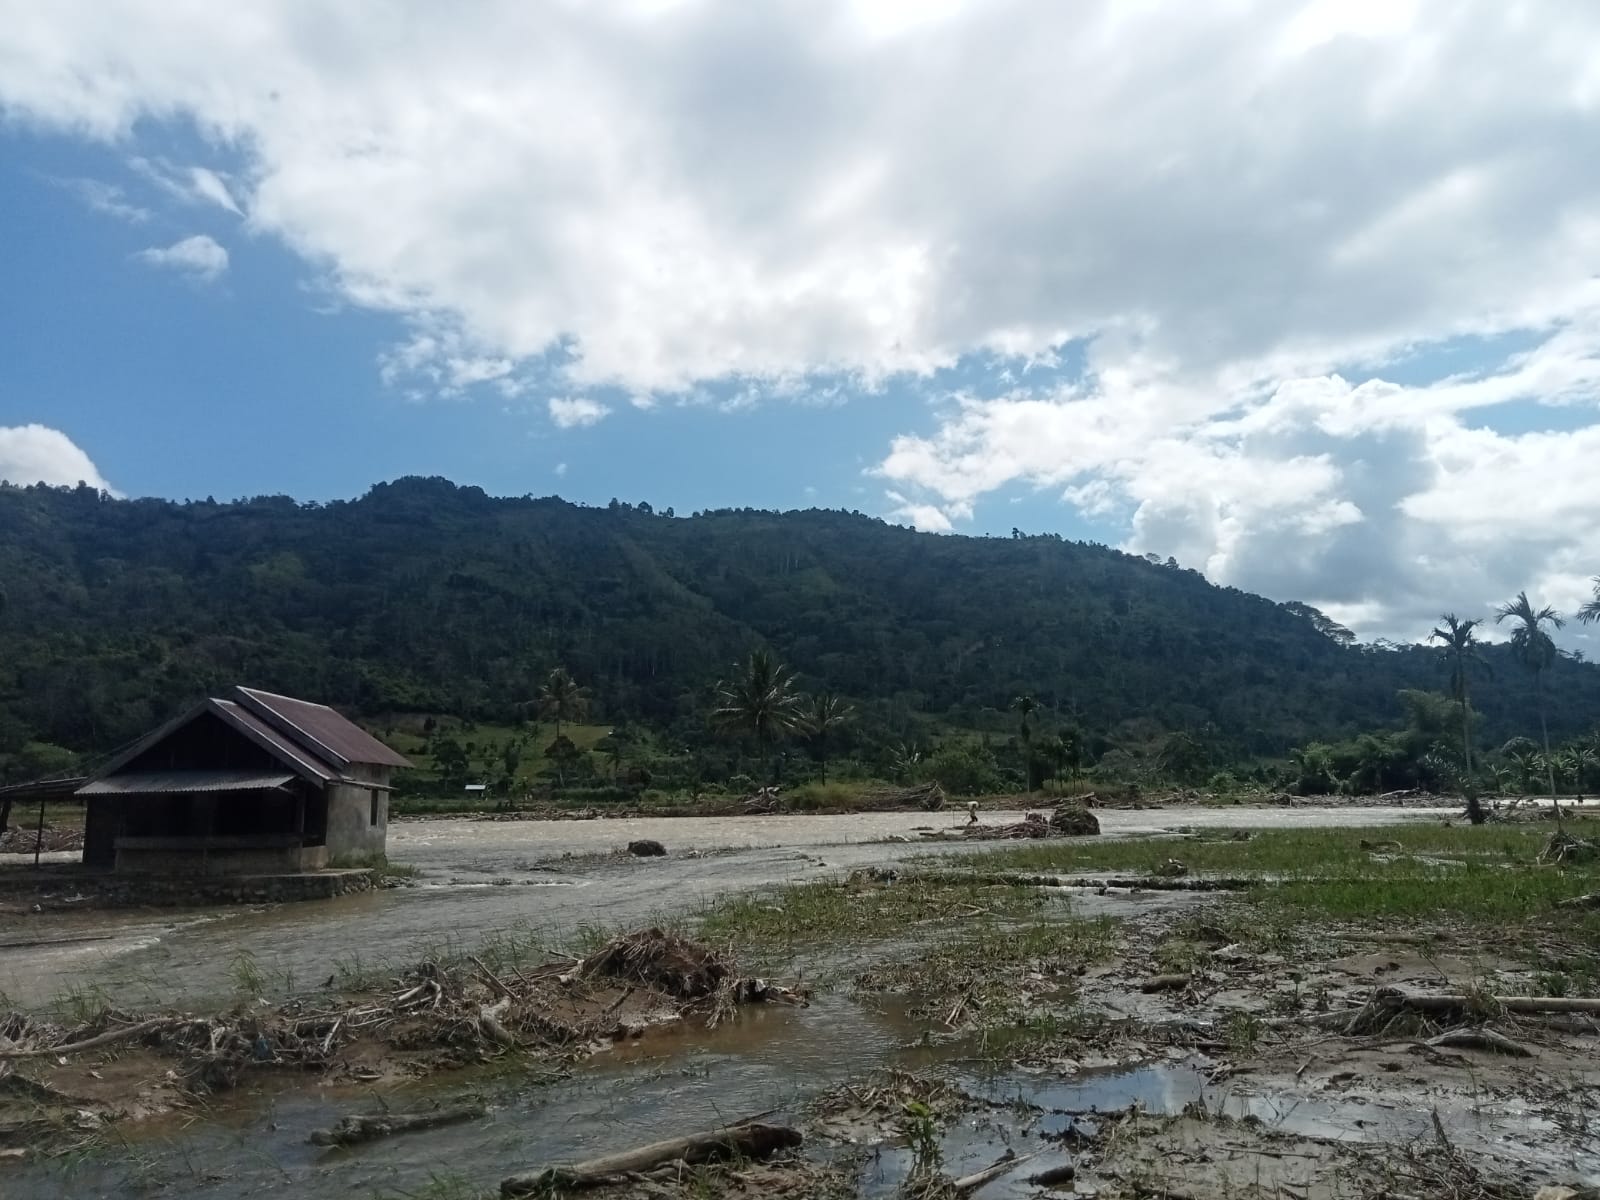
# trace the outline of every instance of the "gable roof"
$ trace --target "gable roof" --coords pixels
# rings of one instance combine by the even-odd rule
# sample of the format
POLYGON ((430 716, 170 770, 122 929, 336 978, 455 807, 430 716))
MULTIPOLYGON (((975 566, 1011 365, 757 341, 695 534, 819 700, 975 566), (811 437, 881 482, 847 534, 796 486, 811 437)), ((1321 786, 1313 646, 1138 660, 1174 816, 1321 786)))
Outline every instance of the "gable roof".
POLYGON ((235 688, 233 699, 211 698, 199 702, 119 753, 96 773, 79 794, 91 794, 91 789, 179 730, 204 715, 211 714, 266 751, 292 773, 320 786, 341 778, 352 764, 407 767, 410 762, 328 707, 251 689, 235 688))
POLYGON ((235 687, 233 698, 252 714, 291 737, 296 742, 343 769, 353 765, 409 767, 410 761, 328 706, 246 687, 235 687))

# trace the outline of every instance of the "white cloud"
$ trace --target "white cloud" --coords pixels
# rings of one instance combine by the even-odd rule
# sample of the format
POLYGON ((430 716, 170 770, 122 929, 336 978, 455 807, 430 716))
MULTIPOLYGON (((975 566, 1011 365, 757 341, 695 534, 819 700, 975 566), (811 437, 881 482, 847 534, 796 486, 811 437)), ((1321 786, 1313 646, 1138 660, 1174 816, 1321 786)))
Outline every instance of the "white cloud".
POLYGON ((897 492, 889 491, 886 497, 897 506, 888 513, 890 517, 924 532, 944 533, 953 532, 954 526, 949 515, 933 504, 913 502, 897 492))
POLYGON ((187 237, 167 247, 151 247, 137 253, 134 257, 148 265, 173 270, 202 282, 213 282, 226 272, 229 264, 229 256, 226 249, 209 236, 204 234, 187 237))
POLYGON ((1600 249, 1600 160, 1576 143, 1600 106, 1600 79, 1586 50, 1600 34, 1600 9, 1560 3, 1301 4, 943 3, 932 16, 853 0, 603 6, 484 3, 467 15, 431 7, 373 40, 374 9, 356 3, 307 21, 293 0, 260 4, 240 23, 223 6, 191 5, 183 21, 152 21, 140 0, 65 0, 47 6, 12 4, 0 60, 0 105, 34 121, 105 137, 136 137, 140 118, 188 117, 247 161, 229 187, 191 173, 188 191, 247 209, 252 224, 302 251, 351 301, 438 322, 495 356, 520 362, 561 345, 572 385, 608 383, 647 394, 713 379, 797 377, 827 368, 871 379, 948 362, 978 347, 1041 356, 1070 335, 1102 334, 1109 353, 1216 366, 1280 356, 1317 366, 1443 334, 1556 317, 1600 249))
POLYGON ((0 480, 19 485, 39 483, 72 486, 82 483, 101 490, 114 491, 85 452, 61 431, 38 424, 7 427, 0 426, 0 480))
POLYGON ((190 167, 189 172, 190 186, 195 196, 239 216, 244 215, 230 192, 226 183, 218 173, 203 167, 190 167))
POLYGON ((131 202, 122 188, 97 180, 88 178, 54 179, 53 181, 74 193, 93 211, 137 224, 148 221, 153 215, 149 209, 131 202))
POLYGON ((565 429, 595 425, 610 413, 610 409, 606 405, 585 397, 563 398, 552 397, 548 401, 548 410, 552 421, 558 428, 565 429))
POLYGON ((182 20, 152 21, 142 0, 1 1, 0 115, 132 146, 149 120, 190 120, 231 165, 227 176, 156 161, 155 173, 192 198, 247 213, 249 227, 296 250, 343 303, 400 314, 414 334, 382 359, 384 377, 412 394, 559 392, 549 411, 562 428, 600 420, 602 386, 648 408, 664 396, 737 407, 756 396, 806 397, 994 354, 1001 361, 942 408, 933 431, 897 438, 881 460, 898 518, 949 529, 1006 484, 1033 484, 1119 527, 1129 547, 1173 554, 1219 579, 1360 614, 1363 632, 1401 633, 1442 602, 1484 604, 1521 585, 1558 593, 1600 553, 1579 513, 1594 486, 1581 472, 1600 403, 1600 159, 1587 145, 1600 111, 1600 7, 1547 0, 1337 0, 1186 3, 786 0, 594 5, 487 0, 465 12, 423 5, 397 26, 361 2, 307 14, 295 0, 262 0, 242 22, 226 6, 186 3, 182 20), (1463 336, 1519 348, 1490 370, 1426 384, 1364 383, 1463 336), (1503 433, 1505 405, 1562 404, 1567 432, 1503 433), (1084 382, 1068 388, 1037 385, 1070 341, 1089 344, 1084 382))
POLYGON ((211 168, 196 165, 180 167, 164 159, 135 156, 129 160, 129 167, 171 197, 186 204, 217 206, 239 217, 244 215, 224 176, 211 168))

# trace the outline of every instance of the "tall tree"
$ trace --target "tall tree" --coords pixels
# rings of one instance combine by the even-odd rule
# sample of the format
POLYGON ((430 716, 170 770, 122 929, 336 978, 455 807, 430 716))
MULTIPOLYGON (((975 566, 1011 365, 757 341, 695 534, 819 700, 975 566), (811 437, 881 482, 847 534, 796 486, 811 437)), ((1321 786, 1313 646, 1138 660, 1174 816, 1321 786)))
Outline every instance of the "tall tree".
POLYGON ((713 723, 721 727, 753 736, 763 763, 767 761, 768 751, 781 737, 794 730, 800 721, 798 698, 792 691, 792 676, 766 649, 753 650, 735 678, 720 682, 717 689, 717 704, 711 715, 713 723))
POLYGON ((1533 674, 1544 752, 1544 758, 1552 803, 1559 827, 1562 821, 1562 813, 1556 793, 1553 758, 1551 754, 1546 717, 1543 675, 1556 658, 1556 647, 1545 625, 1557 630, 1564 626, 1564 619, 1553 608, 1546 606, 1536 610, 1523 590, 1514 600, 1502 605, 1496 612, 1497 624, 1509 619, 1515 622, 1510 643, 1518 661, 1533 674))
POLYGON ((1576 614, 1579 621, 1586 624, 1600 622, 1600 575, 1592 578, 1593 592, 1593 597, 1582 605, 1576 614))
POLYGON ((854 718, 854 708, 830 692, 822 692, 811 698, 802 716, 803 726, 811 741, 813 752, 818 760, 822 783, 826 784, 827 757, 829 736, 854 718))
POLYGON ((587 689, 580 687, 565 667, 558 666, 551 671, 540 688, 537 698, 538 709, 541 716, 554 721, 556 739, 560 739, 562 722, 575 722, 587 713, 589 701, 587 689))
POLYGON ((1462 620, 1452 613, 1441 615, 1442 625, 1433 629, 1428 640, 1440 642, 1448 664, 1450 693, 1461 709, 1465 796, 1468 819, 1474 825, 1484 823, 1485 816, 1478 799, 1471 744, 1471 721, 1469 673, 1475 666, 1487 669, 1474 632, 1480 621, 1475 618, 1462 620))
POLYGON ((1032 792, 1034 784, 1034 765, 1032 755, 1032 717, 1038 706, 1036 700, 1030 695, 1025 693, 1017 696, 1011 701, 1010 708, 1019 713, 1019 734, 1022 745, 1027 789, 1032 792))

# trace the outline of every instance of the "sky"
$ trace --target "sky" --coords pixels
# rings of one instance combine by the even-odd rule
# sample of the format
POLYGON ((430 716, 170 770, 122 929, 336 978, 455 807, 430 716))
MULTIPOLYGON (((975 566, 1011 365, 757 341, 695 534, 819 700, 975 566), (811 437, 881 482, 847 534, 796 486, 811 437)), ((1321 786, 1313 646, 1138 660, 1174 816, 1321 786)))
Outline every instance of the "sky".
POLYGON ((942 533, 1054 532, 1175 559, 1218 583, 1313 604, 1366 637, 1421 638, 1444 610, 1479 616, 1521 590, 1568 613, 1589 596, 1600 565, 1600 39, 1600 8, 1551 0, 1216 0, 595 0, 493 0, 453 7, 408 0, 261 0, 243 9, 202 0, 0 0, 0 479, 92 484, 125 496, 349 498, 400 474, 441 475, 500 494, 649 502, 659 509, 840 507, 942 533))

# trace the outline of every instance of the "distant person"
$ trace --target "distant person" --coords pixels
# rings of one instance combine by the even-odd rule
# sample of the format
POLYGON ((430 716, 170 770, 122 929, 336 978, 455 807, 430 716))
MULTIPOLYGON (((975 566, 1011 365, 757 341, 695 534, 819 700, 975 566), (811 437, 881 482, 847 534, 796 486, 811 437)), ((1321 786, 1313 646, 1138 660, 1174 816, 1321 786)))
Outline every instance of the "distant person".
POLYGON ((978 806, 976 801, 968 801, 969 825, 976 825, 979 823, 978 814, 978 806))

